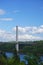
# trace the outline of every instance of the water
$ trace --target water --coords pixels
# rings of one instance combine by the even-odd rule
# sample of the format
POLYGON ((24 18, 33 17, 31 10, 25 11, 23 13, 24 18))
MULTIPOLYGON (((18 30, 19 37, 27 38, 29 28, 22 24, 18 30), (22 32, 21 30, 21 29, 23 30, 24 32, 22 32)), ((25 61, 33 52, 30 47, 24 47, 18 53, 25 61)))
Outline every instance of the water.
MULTIPOLYGON (((7 58, 9 58, 13 57, 13 53, 9 52, 11 53, 7 52, 6 53, 7 58)), ((25 60, 23 59, 25 55, 23 54, 19 54, 20 58, 20 60, 25 60)))
MULTIPOLYGON (((25 55, 23 54, 19 54, 20 60, 21 61, 23 61, 27 64, 28 63, 24 58, 25 55)), ((11 53, 7 52, 6 53, 7 58, 9 58, 13 57, 13 53, 9 52, 11 53)), ((41 61, 43 62, 43 56, 40 56, 41 61)))
POLYGON ((11 53, 7 52, 6 53, 7 58, 9 58, 13 57, 13 53, 9 52, 11 53))
MULTIPOLYGON (((27 65, 27 62, 24 58, 25 55, 23 54, 19 54, 20 60, 20 61, 24 61, 27 65)), ((9 52, 11 53, 7 52, 6 53, 7 58, 12 58, 13 57, 13 53, 9 52)))

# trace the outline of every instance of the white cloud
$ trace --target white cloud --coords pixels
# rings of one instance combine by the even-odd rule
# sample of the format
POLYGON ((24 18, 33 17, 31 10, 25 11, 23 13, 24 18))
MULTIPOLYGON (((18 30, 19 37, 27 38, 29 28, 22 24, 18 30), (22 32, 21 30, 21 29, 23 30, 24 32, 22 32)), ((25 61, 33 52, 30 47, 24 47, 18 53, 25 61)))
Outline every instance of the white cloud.
POLYGON ((3 36, 5 32, 5 30, 0 29, 0 37, 4 37, 3 36))
POLYGON ((4 15, 6 12, 2 9, 0 9, 0 15, 4 15))
MULTIPOLYGON (((33 26, 23 27, 18 27, 18 31, 22 33, 29 33, 34 34, 41 33, 39 34, 43 33, 43 25, 42 25, 38 27, 37 26, 33 26)), ((16 27, 13 27, 13 31, 16 31, 16 27)))
MULTIPOLYGON (((2 30, 0 28, 0 39, 2 39, 2 41, 15 41, 16 39, 16 35, 12 33, 6 32, 8 31, 2 30)), ((28 34, 22 34, 20 35, 19 33, 18 37, 18 41, 26 41, 35 40, 39 40, 43 39, 43 38, 36 36, 35 36, 28 34)))
MULTIPOLYGON (((22 33, 27 33, 25 32, 30 31, 31 27, 18 27, 18 31, 22 33)), ((14 28, 11 30, 16 31, 16 27, 12 27, 14 28)))
POLYGON ((15 33, 14 35, 11 33, 6 32, 8 31, 2 30, 0 28, 0 39, 3 41, 11 41, 15 40, 15 33))
POLYGON ((38 27, 37 27, 34 29, 33 27, 32 32, 34 34, 41 33, 39 34, 43 33, 43 25, 42 25, 38 27))
POLYGON ((30 40, 32 41, 33 40, 41 40, 43 38, 40 37, 27 34, 23 34, 25 35, 19 35, 19 40, 27 41, 31 41, 30 40))
POLYGON ((15 41, 15 35, 14 35, 10 33, 5 33, 3 38, 8 41, 15 41))
POLYGON ((42 28, 43 28, 43 25, 39 26, 42 28))
MULTIPOLYGON (((42 25, 38 27, 32 26, 32 27, 18 27, 18 30, 20 31, 18 32, 18 39, 19 41, 43 40, 43 36, 40 35, 39 37, 37 33, 42 33, 43 32, 43 26, 42 25), (33 34, 37 34, 37 35, 33 35, 33 34), (22 32, 19 34, 19 32, 22 32), (30 32, 30 31, 32 31, 30 32), (27 33, 27 32, 29 32, 27 33), (31 33, 31 34, 30 34, 31 33)), ((15 41, 16 40, 16 33, 15 32, 16 31, 16 27, 13 28, 14 32, 12 31, 9 33, 10 32, 0 29, 0 39, 2 39, 2 41, 4 40, 4 41, 15 41)))
POLYGON ((18 27, 19 31, 22 32, 26 32, 26 29, 22 27, 18 27))
POLYGON ((0 21, 12 21, 14 19, 12 18, 0 18, 0 21))

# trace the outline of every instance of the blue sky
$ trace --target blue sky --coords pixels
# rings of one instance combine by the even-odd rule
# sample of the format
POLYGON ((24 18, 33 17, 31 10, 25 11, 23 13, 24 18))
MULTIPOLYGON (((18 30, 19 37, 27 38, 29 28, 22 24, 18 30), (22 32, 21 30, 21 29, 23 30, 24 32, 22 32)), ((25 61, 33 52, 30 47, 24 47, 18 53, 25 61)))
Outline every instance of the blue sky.
MULTIPOLYGON (((33 39, 34 36, 34 38, 38 36, 38 37, 41 37, 40 39, 43 39, 43 0, 0 0, 0 35, 2 31, 3 34, 6 34, 9 38, 10 36, 14 36, 13 38, 15 37, 15 35, 14 32, 15 32, 15 27, 17 25, 19 26, 19 30, 24 31, 24 29, 27 30, 25 28, 28 27, 28 32, 26 31, 25 32, 22 32, 22 34, 26 35, 23 38, 21 34, 20 41, 21 39, 23 40, 24 38, 27 35, 27 39, 24 40, 27 40, 28 39, 28 40, 30 40, 28 37, 30 35, 30 38, 32 34, 32 38, 31 38, 31 41, 33 39), (31 30, 29 30, 29 26, 32 29, 32 31, 31 30), (34 34, 32 33, 30 33, 34 31, 34 34), (33 30, 33 28, 35 28, 35 30, 33 30), (3 31, 7 31, 3 33, 3 31), (12 31, 12 28, 14 31, 12 31), (11 35, 9 36, 9 34, 11 35), (35 27, 37 27, 35 28, 35 27), (37 28, 37 30, 36 29, 37 28), (40 28, 42 28, 40 29, 40 28), (39 31, 38 31, 39 30, 39 31), (38 31, 38 32, 37 31, 38 31), (9 33, 10 32, 10 33, 9 33), (9 33, 9 34, 8 33, 9 33)), ((4 40, 5 41, 5 38, 3 38, 3 36, 0 36, 0 41, 3 41, 4 40)), ((4 37, 6 36, 4 35, 4 37)), ((7 38, 6 40, 8 40, 7 38)), ((13 39, 11 38, 13 40, 13 39)), ((39 39, 38 40, 39 40, 39 39)))

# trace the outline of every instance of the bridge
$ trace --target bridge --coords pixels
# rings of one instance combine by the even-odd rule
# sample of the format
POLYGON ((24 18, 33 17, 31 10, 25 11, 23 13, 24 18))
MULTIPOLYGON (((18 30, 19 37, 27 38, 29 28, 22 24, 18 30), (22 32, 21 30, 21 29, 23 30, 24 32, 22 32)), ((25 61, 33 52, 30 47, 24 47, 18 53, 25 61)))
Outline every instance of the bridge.
POLYGON ((18 26, 16 26, 16 51, 19 52, 19 48, 18 39, 18 26))

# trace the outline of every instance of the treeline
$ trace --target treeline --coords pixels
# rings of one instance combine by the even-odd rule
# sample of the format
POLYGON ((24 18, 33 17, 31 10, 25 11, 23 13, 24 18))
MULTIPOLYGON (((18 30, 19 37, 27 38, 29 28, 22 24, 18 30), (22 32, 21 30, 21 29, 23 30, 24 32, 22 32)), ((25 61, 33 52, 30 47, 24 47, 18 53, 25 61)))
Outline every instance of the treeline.
MULTIPOLYGON (((28 41, 24 42, 18 42, 19 46, 20 51, 19 49, 19 51, 23 53, 30 53, 28 52, 32 53, 37 54, 35 53, 39 54, 43 54, 43 40, 39 41, 30 41, 26 42, 28 41)), ((13 52, 15 51, 15 46, 16 42, 0 42, 0 50, 5 51, 7 51, 10 52, 8 51, 13 52)))
POLYGON ((7 51, 10 52, 8 51, 13 52, 15 48, 15 44, 13 42, 13 44, 9 42, 3 42, 5 43, 0 43, 0 50, 3 51, 7 51))
MULTIPOLYGON (((5 51, 9 51, 13 52, 15 49, 16 42, 0 42, 0 50, 5 51)), ((33 42, 18 42, 19 46, 19 49, 23 49, 26 45, 29 45, 33 42)))
POLYGON ((34 41, 32 45, 28 46, 30 45, 24 47, 22 52, 26 53, 26 54, 30 53, 38 55, 43 55, 43 40, 39 41, 34 41))
MULTIPOLYGON (((40 53, 40 54, 43 54, 43 41, 33 41, 33 42, 18 42, 19 45, 20 45, 20 51, 22 51, 23 53, 25 53, 24 59, 27 61, 27 64, 26 63, 25 61, 20 61, 20 58, 19 55, 17 53, 14 54, 14 56, 11 58, 8 59, 7 56, 5 55, 5 52, 4 53, 3 52, 0 54, 0 65, 43 65, 43 62, 41 61, 41 59, 39 55, 37 55, 37 52, 38 54, 40 53)), ((16 44, 16 42, 2 42, 0 43, 0 50, 3 50, 3 51, 10 51, 15 49, 15 44, 16 44)), ((17 51, 16 52, 17 52, 17 51)))

